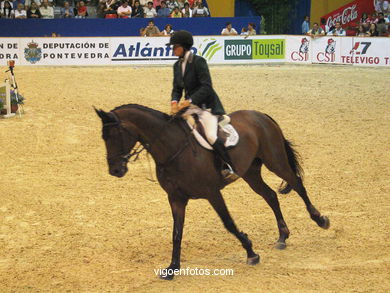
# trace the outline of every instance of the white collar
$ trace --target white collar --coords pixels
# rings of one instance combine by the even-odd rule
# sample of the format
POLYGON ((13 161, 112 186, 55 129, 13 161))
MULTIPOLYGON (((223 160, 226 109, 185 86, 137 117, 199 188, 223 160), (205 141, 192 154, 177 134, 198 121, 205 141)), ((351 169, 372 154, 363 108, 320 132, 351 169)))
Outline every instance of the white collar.
POLYGON ((183 62, 186 63, 187 63, 189 57, 191 53, 191 52, 189 49, 185 54, 183 58, 183 62))

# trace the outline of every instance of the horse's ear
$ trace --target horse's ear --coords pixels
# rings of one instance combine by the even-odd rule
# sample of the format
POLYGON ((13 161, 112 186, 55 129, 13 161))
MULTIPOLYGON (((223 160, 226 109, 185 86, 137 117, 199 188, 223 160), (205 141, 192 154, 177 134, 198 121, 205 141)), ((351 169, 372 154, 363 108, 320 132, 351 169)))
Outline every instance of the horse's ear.
POLYGON ((101 110, 99 110, 94 107, 94 109, 97 114, 102 120, 103 123, 113 123, 118 122, 118 120, 114 114, 110 112, 106 112, 100 109, 101 110))
POLYGON ((106 113, 102 110, 99 110, 95 107, 93 106, 94 109, 97 115, 103 120, 104 114, 102 113, 106 113))

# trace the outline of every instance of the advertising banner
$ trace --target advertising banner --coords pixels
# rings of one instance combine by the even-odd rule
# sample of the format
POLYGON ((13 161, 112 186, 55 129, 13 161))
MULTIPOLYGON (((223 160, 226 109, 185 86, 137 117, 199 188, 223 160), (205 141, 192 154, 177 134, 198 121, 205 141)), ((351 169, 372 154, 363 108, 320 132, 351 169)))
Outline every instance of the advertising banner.
MULTIPOLYGON (((301 64, 316 63, 345 64, 370 66, 389 66, 389 56, 390 38, 377 38, 325 37, 313 38, 306 36, 254 36, 246 38, 242 36, 196 36, 191 51, 205 58, 209 64, 250 64, 276 62, 288 62, 301 64)), ((0 38, 0 66, 6 66, 8 60, 15 60, 17 65, 40 66, 89 66, 96 65, 100 66, 109 65, 172 65, 178 58, 174 56, 172 48, 166 45, 169 41, 169 37, 132 37, 118 38, 0 38)))
POLYGON ((167 64, 172 63, 178 59, 173 55, 173 51, 171 47, 166 45, 169 41, 169 37, 155 37, 153 38, 137 37, 135 38, 112 38, 111 43, 110 62, 114 65, 143 64, 147 63, 150 64, 167 64))
POLYGON ((288 36, 286 40, 286 56, 287 62, 298 63, 302 63, 306 64, 311 63, 311 54, 312 48, 311 42, 312 44, 312 38, 308 36, 288 36))
POLYGON ((230 63, 254 63, 259 62, 263 63, 270 62, 284 62, 286 59, 286 36, 253 36, 249 38, 245 38, 238 36, 239 37, 231 38, 225 37, 223 45, 224 50, 223 63, 227 64, 230 63))
POLYGON ((312 63, 341 63, 341 46, 342 38, 338 37, 323 37, 312 40, 312 63))
POLYGON ((374 4, 375 0, 355 0, 321 17, 326 19, 326 24, 330 27, 334 26, 336 22, 341 22, 342 26, 345 27, 354 22, 355 23, 359 21, 363 13, 370 13, 374 11, 374 4))
POLYGON ((110 64, 110 40, 103 38, 36 38, 38 39, 23 38, 20 41, 19 65, 49 65, 54 66, 73 65, 106 65, 110 64))
POLYGON ((8 60, 16 60, 16 61, 20 60, 20 56, 19 51, 20 53, 20 48, 19 39, 17 38, 10 38, 8 39, 0 39, 0 64, 2 65, 6 65, 8 60))
POLYGON ((390 44, 390 40, 385 38, 353 38, 353 41, 349 50, 344 50, 341 55, 341 63, 346 64, 364 66, 390 66, 390 50, 388 49, 390 44))

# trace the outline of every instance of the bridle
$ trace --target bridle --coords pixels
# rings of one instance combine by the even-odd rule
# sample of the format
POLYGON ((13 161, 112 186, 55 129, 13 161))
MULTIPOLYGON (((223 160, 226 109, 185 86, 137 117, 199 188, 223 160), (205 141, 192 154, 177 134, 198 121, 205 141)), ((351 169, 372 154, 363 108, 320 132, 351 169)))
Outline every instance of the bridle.
MULTIPOLYGON (((123 161, 123 165, 127 164, 133 157, 133 162, 138 160, 140 153, 145 150, 150 153, 153 144, 162 136, 163 132, 168 125, 173 121, 175 117, 173 115, 168 121, 161 130, 159 135, 155 137, 152 141, 148 143, 138 140, 141 144, 133 147, 129 152, 125 152, 126 148, 125 142, 123 137, 125 132, 131 133, 121 125, 121 122, 115 113, 111 112, 111 113, 115 119, 115 122, 103 123, 103 129, 107 127, 116 127, 120 133, 121 147, 121 152, 107 157, 107 161, 120 157, 123 161)), ((189 135, 184 129, 186 136, 186 141, 178 151, 169 157, 166 161, 162 163, 156 162, 160 168, 164 168, 168 166, 186 149, 190 142, 189 135)))
POLYGON ((124 164, 125 164, 130 161, 131 158, 134 157, 133 161, 136 161, 139 157, 140 154, 145 148, 142 144, 132 148, 129 152, 125 152, 126 148, 123 136, 124 136, 124 131, 126 131, 126 129, 122 126, 120 121, 114 113, 112 113, 115 118, 115 122, 104 123, 103 125, 103 129, 109 127, 116 127, 118 130, 120 134, 120 140, 121 150, 119 154, 115 154, 110 156, 107 156, 107 160, 109 161, 116 158, 120 157, 123 161, 124 159, 124 164))

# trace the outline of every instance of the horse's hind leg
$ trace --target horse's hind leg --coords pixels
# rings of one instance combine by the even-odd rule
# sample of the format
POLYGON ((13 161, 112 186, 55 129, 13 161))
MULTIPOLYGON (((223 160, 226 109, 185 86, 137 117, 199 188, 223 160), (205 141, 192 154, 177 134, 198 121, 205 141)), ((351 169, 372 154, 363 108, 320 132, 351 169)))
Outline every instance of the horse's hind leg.
POLYGON ((221 193, 218 191, 208 199, 210 203, 220 217, 226 229, 230 232, 235 235, 245 249, 247 253, 247 264, 252 265, 258 264, 260 259, 259 255, 254 252, 252 248, 252 244, 248 237, 245 233, 239 231, 236 226, 227 208, 221 193))
POLYGON ((269 169, 288 183, 291 187, 291 188, 295 190, 303 200, 306 206, 307 211, 309 212, 311 219, 317 223, 317 225, 324 229, 328 229, 330 225, 329 220, 327 216, 322 216, 318 210, 314 206, 311 202, 308 196, 305 188, 303 184, 302 179, 293 172, 287 160, 284 162, 278 162, 281 164, 277 164, 278 168, 273 168, 270 166, 266 165, 269 169))
POLYGON ((303 200, 309 213, 312 220, 316 222, 318 226, 324 229, 328 229, 330 225, 330 222, 327 216, 322 216, 320 213, 314 206, 311 202, 307 194, 306 190, 304 186, 301 178, 297 176, 294 176, 296 177, 289 180, 291 181, 287 181, 287 179, 285 179, 290 185, 299 195, 303 200))
POLYGON ((290 233, 284 220, 280 207, 276 192, 271 189, 263 180, 260 172, 262 163, 260 159, 255 159, 243 178, 255 192, 262 196, 264 199, 272 209, 276 218, 277 223, 279 231, 279 238, 276 244, 275 243, 275 248, 279 249, 283 249, 287 246, 285 242, 288 237, 290 233))

